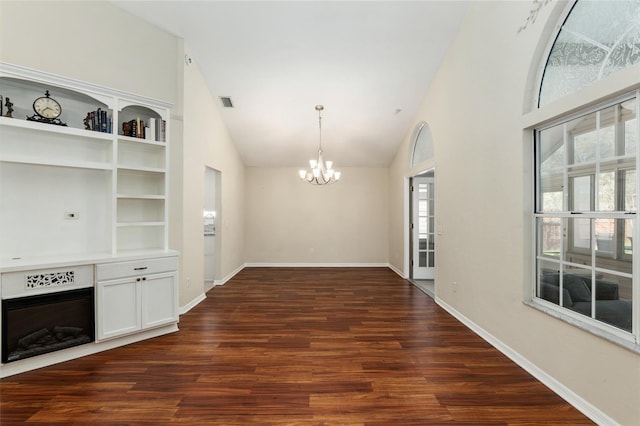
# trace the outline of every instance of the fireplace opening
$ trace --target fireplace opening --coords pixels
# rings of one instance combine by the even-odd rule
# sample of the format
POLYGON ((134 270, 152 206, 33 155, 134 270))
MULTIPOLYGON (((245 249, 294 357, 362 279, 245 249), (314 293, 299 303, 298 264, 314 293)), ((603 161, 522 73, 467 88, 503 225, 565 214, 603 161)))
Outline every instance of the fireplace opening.
POLYGON ((84 288, 75 290, 11 299, 2 300, 2 362, 7 363, 87 343, 93 342, 95 338, 94 305, 94 288, 84 288))

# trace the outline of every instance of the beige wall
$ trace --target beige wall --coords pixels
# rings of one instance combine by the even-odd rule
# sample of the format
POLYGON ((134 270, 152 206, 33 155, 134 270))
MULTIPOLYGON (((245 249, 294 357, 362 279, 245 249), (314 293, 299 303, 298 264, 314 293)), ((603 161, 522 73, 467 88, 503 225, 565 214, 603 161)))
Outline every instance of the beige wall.
POLYGON ((319 187, 301 181, 298 177, 298 170, 293 168, 247 168, 246 219, 247 263, 326 264, 387 264, 388 238, 388 168, 342 168, 342 181, 337 184, 319 187))
MULTIPOLYGON (((531 96, 527 90, 535 73, 530 74, 531 62, 546 24, 555 7, 553 3, 542 9, 535 24, 518 34, 517 30, 527 17, 531 8, 530 2, 475 2, 427 94, 414 123, 424 120, 430 125, 435 145, 437 254, 436 261, 436 294, 440 302, 448 305, 536 368, 550 376, 557 389, 566 388, 574 403, 586 402, 596 408, 596 412, 623 424, 636 424, 640 418, 640 359, 638 355, 524 305, 523 300, 523 283, 530 279, 529 234, 525 200, 531 199, 527 183, 530 140, 523 136, 523 106, 531 96)), ((405 251, 400 234, 403 230, 402 183, 409 171, 408 154, 412 141, 408 135, 391 168, 390 195, 392 206, 390 213, 390 262, 400 270, 403 266, 396 253, 405 251)))
POLYGON ((181 307, 202 295, 204 288, 204 239, 203 235, 204 175, 205 165, 221 172, 221 196, 220 215, 217 222, 217 250, 221 256, 219 266, 215 272, 215 279, 219 281, 243 266, 245 259, 244 237, 245 199, 245 168, 222 121, 216 97, 212 97, 206 85, 197 64, 197 58, 193 58, 192 64, 184 67, 184 136, 182 158, 183 166, 181 195, 182 201, 182 217, 181 250, 182 254, 181 277, 181 307))
POLYGON ((1 1, 0 6, 0 60, 24 66, 169 102, 175 105, 181 95, 181 86, 175 61, 180 40, 166 32, 144 22, 106 1, 1 1), (142 48, 144 52, 144 58, 140 57, 142 48))

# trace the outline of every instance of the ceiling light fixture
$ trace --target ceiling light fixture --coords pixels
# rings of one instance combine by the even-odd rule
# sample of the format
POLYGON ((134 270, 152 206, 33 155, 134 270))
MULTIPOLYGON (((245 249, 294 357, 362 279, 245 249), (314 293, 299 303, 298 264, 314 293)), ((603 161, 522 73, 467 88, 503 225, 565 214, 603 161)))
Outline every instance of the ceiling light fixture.
POLYGON ((327 161, 325 162, 323 158, 322 141, 321 113, 324 108, 322 105, 316 105, 315 108, 318 112, 319 134, 319 139, 318 160, 313 159, 309 161, 310 166, 310 170, 299 170, 299 178, 314 185, 325 185, 337 182, 341 178, 341 173, 332 169, 333 161, 327 161))

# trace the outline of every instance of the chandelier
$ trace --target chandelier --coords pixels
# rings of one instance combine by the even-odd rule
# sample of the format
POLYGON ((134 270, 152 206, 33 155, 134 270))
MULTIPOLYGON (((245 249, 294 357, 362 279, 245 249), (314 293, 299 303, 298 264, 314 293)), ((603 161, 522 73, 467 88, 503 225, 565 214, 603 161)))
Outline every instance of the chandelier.
POLYGON ((318 112, 319 134, 319 143, 318 156, 317 161, 313 159, 309 161, 310 166, 310 170, 299 170, 299 178, 314 185, 324 185, 334 183, 340 179, 341 173, 332 169, 333 161, 324 161, 323 157, 322 142, 321 119, 322 119, 321 114, 324 108, 322 105, 316 105, 315 108, 318 112))

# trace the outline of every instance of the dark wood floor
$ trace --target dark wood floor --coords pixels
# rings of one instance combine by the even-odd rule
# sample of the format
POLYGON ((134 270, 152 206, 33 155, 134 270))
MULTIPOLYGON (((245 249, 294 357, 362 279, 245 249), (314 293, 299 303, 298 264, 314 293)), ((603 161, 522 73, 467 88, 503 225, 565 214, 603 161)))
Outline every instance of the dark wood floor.
POLYGON ((436 305, 433 300, 386 268, 246 268, 225 285, 209 291, 208 299, 180 318, 180 332, 8 378, 0 381, 0 404, 2 423, 95 424, 169 423, 237 425, 257 424, 376 425, 488 424, 591 424, 584 416, 436 305))

